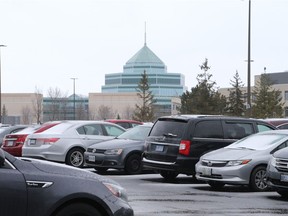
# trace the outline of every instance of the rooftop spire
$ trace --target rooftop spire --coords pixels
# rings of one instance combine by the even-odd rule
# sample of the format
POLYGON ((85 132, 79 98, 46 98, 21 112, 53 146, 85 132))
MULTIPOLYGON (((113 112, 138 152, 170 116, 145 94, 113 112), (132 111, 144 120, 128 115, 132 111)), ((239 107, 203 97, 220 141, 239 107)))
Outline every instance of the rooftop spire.
POLYGON ((144 38, 144 46, 146 46, 146 23, 145 21, 145 26, 144 33, 145 31, 144 38))

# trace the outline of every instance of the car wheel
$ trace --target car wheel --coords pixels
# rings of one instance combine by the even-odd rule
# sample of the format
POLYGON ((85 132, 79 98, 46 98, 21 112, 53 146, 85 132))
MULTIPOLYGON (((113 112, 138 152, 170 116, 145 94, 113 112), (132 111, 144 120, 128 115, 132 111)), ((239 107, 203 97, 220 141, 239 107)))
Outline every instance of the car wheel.
POLYGON ((160 171, 160 175, 166 180, 168 181, 175 180, 175 179, 178 175, 178 173, 173 171, 160 171))
POLYGON ((208 183, 213 190, 217 190, 222 189, 225 185, 225 183, 213 181, 209 181, 208 183))
POLYGON ((67 206, 66 206, 56 213, 55 216, 80 216, 78 215, 85 216, 102 216, 102 215, 97 209, 90 205, 85 203, 73 203, 67 206))
POLYGON ((141 156, 139 155, 134 154, 134 155, 129 156, 126 161, 125 166, 125 172, 129 174, 138 174, 142 172, 142 167, 141 156))
POLYGON ((67 154, 66 161, 65 160, 66 164, 76 167, 80 167, 79 168, 83 167, 84 163, 84 150, 80 148, 74 148, 70 150, 67 154))
POLYGON ((98 167, 96 168, 97 167, 94 168, 97 172, 102 173, 106 172, 108 169, 109 168, 102 167, 98 167))
POLYGON ((262 191, 266 191, 268 188, 266 182, 266 167, 264 166, 258 166, 252 171, 250 179, 250 183, 249 185, 251 190, 254 191, 258 191, 258 192, 262 191))
POLYGON ((286 191, 278 190, 277 193, 283 197, 283 198, 288 199, 288 191, 286 191))

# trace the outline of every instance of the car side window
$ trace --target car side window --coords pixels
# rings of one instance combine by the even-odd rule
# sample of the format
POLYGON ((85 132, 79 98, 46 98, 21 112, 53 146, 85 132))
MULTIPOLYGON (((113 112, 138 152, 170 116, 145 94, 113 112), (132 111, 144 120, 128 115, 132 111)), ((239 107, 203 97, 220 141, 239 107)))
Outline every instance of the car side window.
POLYGON ((274 130, 273 128, 266 125, 261 124, 257 123, 257 127, 259 132, 265 131, 274 130))
POLYGON ((224 128, 226 133, 226 137, 229 139, 240 139, 246 136, 250 135, 254 133, 253 126, 253 124, 251 123, 232 122, 226 121, 228 122, 224 122, 224 128))
POLYGON ((201 121, 196 124, 194 132, 194 137, 205 138, 219 138, 223 139, 223 131, 222 127, 221 122, 217 120, 218 121, 201 121))
POLYGON ((119 128, 112 125, 104 125, 106 131, 108 136, 116 136, 114 137, 118 136, 124 132, 124 131, 119 128))
POLYGON ((85 135, 103 135, 103 131, 101 125, 95 124, 91 124, 89 125, 85 125, 81 127, 77 128, 77 132, 80 134, 85 135))

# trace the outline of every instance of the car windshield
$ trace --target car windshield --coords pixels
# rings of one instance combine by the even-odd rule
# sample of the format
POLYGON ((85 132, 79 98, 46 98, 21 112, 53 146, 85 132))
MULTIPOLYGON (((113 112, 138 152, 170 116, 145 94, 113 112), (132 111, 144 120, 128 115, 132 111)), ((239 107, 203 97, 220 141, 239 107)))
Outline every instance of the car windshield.
POLYGON ((36 125, 34 126, 28 127, 15 133, 16 134, 31 134, 32 133, 39 128, 40 128, 40 125, 36 125))
POLYGON ((145 140, 148 135, 151 128, 152 127, 146 126, 137 126, 125 132, 117 137, 117 138, 121 139, 125 139, 140 140, 145 140))
POLYGON ((263 150, 267 149, 277 142, 286 137, 288 136, 281 134, 255 134, 250 136, 249 136, 238 141, 224 148, 235 149, 244 149, 259 150, 263 150))
POLYGON ((45 129, 45 133, 50 134, 61 134, 69 128, 73 126, 75 124, 68 122, 65 122, 61 123, 50 128, 46 130, 45 129))

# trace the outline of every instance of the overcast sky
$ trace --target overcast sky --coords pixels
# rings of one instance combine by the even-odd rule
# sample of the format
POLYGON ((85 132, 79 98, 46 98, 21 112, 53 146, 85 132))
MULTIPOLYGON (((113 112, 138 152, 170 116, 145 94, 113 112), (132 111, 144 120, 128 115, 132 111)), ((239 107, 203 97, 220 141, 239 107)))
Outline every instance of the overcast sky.
MULTIPOLYGON (((46 95, 49 88, 58 88, 64 93, 73 94, 73 77, 77 78, 76 83, 76 93, 88 96, 88 92, 100 92, 105 80, 105 74, 122 72, 124 64, 144 45, 145 21, 146 25, 147 46, 167 65, 168 72, 185 74, 186 85, 189 89, 197 84, 196 77, 201 71, 199 67, 207 57, 210 67, 210 72, 218 87, 231 87, 230 82, 237 69, 244 84, 247 85, 247 69, 248 19, 248 0, 75 0, 0 0, 0 43, 8 46, 1 49, 1 55, 2 93, 34 93, 36 87, 46 95)), ((268 73, 288 71, 288 30, 287 26, 288 16, 288 0, 251 0, 251 57, 254 61, 251 65, 251 80, 253 85, 255 75, 263 73, 266 66, 268 73)))

